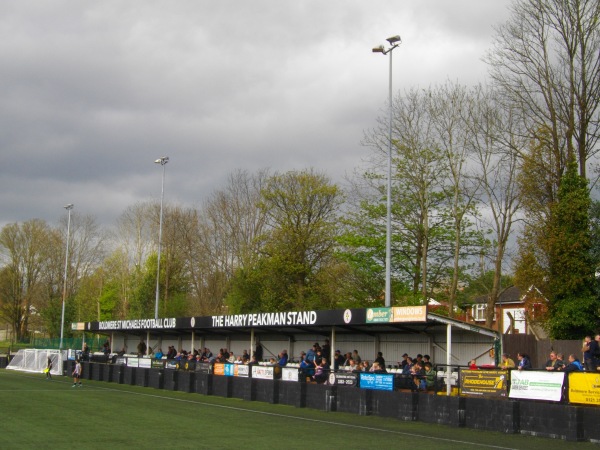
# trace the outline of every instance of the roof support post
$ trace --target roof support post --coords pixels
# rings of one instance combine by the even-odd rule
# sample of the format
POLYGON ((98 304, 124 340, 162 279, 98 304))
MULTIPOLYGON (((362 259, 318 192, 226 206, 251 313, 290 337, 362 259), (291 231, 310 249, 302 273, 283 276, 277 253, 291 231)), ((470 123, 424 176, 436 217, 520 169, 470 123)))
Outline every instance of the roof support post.
POLYGON ((331 370, 332 372, 335 368, 335 360, 334 362, 335 354, 335 349, 337 345, 336 342, 336 331, 334 325, 331 329, 330 344, 330 355, 328 356, 331 370))
POLYGON ((447 395, 449 396, 451 393, 451 372, 452 374, 451 365, 451 358, 452 336, 452 326, 449 322, 447 325, 447 334, 446 365, 447 363, 446 371, 446 375, 447 395))

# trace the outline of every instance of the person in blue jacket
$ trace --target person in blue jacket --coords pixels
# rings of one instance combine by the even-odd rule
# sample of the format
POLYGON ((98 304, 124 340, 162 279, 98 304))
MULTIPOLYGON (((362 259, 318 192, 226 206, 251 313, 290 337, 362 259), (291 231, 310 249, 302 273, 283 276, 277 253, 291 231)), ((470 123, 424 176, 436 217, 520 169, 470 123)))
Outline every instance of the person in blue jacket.
POLYGON ((523 353, 518 353, 517 355, 518 361, 519 361, 517 366, 518 370, 528 370, 532 369, 532 367, 530 359, 528 355, 523 353))

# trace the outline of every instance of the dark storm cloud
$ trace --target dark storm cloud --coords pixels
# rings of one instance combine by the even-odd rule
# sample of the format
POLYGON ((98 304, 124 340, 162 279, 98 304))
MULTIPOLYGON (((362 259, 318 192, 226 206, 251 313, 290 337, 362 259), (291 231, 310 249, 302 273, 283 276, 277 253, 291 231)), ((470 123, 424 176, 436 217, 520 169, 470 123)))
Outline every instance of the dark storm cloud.
POLYGON ((0 199, 2 206, 1 224, 38 217, 53 222, 64 213, 63 204, 74 203, 80 212, 96 215, 101 223, 110 224, 128 205, 160 196, 160 168, 152 162, 162 154, 172 157, 166 172, 166 199, 179 204, 198 205, 237 168, 286 170, 316 167, 338 181, 360 163, 368 151, 360 145, 364 129, 372 128, 387 99, 387 59, 369 51, 390 35, 401 33, 404 43, 394 54, 394 88, 400 89, 433 84, 452 78, 468 84, 481 80, 486 71, 479 59, 490 43, 491 27, 506 16, 506 2, 456 1, 371 2, 355 1, 154 2, 140 1, 45 1, 3 2, 0 8, 0 84, 4 93, 0 105, 0 199))

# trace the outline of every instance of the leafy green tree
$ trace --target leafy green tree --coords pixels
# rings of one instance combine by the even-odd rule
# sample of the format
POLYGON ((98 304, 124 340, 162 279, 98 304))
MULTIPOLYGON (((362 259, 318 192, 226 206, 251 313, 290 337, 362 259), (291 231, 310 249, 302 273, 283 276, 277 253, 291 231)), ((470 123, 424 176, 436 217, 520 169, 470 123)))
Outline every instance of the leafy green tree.
MULTIPOLYGON (((467 176, 467 138, 469 130, 464 123, 466 104, 464 88, 450 84, 422 91, 414 89, 396 97, 394 104, 392 176, 392 244, 391 261, 393 304, 408 304, 443 295, 444 299, 453 303, 470 254, 477 253, 482 242, 481 235, 474 227, 474 219, 477 215, 473 188, 467 176)), ((346 216, 344 233, 340 241, 343 246, 342 257, 361 275, 358 280, 372 280, 369 284, 363 284, 362 300, 367 304, 381 301, 382 295, 386 225, 386 168, 388 147, 386 121, 380 118, 380 127, 368 132, 364 143, 373 149, 373 154, 367 171, 355 182, 358 199, 346 216)))
POLYGON ((600 311, 600 299, 594 294, 595 268, 592 259, 589 222, 590 200, 587 180, 577 174, 577 164, 573 161, 567 165, 567 170, 562 179, 558 194, 558 201, 552 209, 548 229, 550 305, 547 326, 552 336, 558 339, 576 339, 586 334, 594 332, 598 323, 598 315, 600 311))
POLYGON ((337 268, 334 254, 338 229, 337 219, 341 202, 341 194, 338 188, 324 175, 311 170, 298 171, 272 175, 261 192, 260 206, 266 216, 266 231, 260 238, 259 256, 255 263, 236 272, 227 300, 231 312, 248 312, 264 310, 281 311, 299 309, 328 308, 334 306, 338 298, 332 297, 337 290, 325 287, 324 283, 337 281, 326 275, 337 268))

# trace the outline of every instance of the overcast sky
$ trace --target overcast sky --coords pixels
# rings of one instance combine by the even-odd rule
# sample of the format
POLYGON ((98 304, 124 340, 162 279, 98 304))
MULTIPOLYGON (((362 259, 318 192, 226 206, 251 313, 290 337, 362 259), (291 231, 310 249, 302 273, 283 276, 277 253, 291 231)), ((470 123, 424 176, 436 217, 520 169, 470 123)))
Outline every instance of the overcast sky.
POLYGON ((94 215, 101 224, 112 225, 125 208, 139 201, 159 200, 162 170, 153 160, 167 154, 171 160, 166 167, 165 202, 197 207, 239 167, 253 172, 266 167, 281 171, 314 167, 327 173, 336 182, 359 166, 370 150, 360 145, 365 130, 375 127, 377 116, 385 113, 388 93, 388 58, 370 50, 398 33, 404 42, 393 54, 393 91, 440 84, 448 79, 470 85, 486 79, 486 68, 481 58, 490 46, 494 27, 507 19, 509 0, 422 0, 388 1, 340 0, 168 1, 0 0, 0 225, 39 218, 55 224, 66 214, 63 205, 74 202, 77 213, 94 215))

